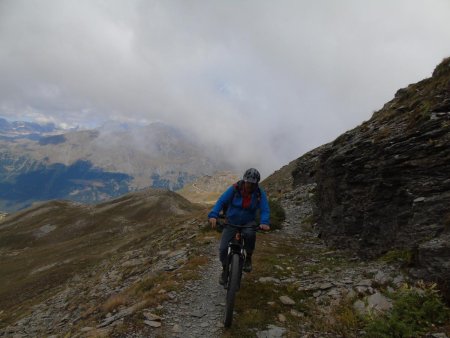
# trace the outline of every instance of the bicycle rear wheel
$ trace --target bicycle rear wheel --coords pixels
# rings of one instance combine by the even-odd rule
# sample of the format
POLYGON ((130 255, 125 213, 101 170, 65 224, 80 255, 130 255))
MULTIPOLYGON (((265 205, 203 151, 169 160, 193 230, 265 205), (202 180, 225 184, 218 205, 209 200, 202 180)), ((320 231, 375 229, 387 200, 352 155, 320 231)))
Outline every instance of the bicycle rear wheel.
POLYGON ((235 300, 235 295, 239 288, 240 271, 240 259, 239 254, 233 254, 230 265, 228 288, 226 298, 226 304, 224 326, 226 327, 230 327, 232 322, 233 316, 233 312, 235 300))

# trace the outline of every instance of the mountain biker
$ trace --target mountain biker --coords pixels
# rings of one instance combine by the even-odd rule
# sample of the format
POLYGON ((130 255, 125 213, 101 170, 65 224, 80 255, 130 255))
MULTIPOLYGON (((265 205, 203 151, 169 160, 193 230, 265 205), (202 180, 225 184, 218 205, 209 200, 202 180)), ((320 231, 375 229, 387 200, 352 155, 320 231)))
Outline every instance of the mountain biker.
MULTIPOLYGON (((263 230, 270 230, 269 222, 270 218, 270 211, 266 193, 258 184, 260 180, 260 173, 255 168, 251 168, 245 171, 242 180, 231 186, 222 194, 211 211, 208 216, 212 228, 216 227, 219 214, 226 207, 226 215, 227 223, 240 226, 255 224, 256 213, 259 208, 260 212, 260 224, 259 228, 263 230)), ((255 248, 256 234, 256 227, 248 228, 242 228, 241 231, 245 239, 245 247, 247 255, 243 268, 244 271, 249 272, 252 270, 252 255, 255 248)), ((236 229, 225 225, 222 235, 219 249, 220 259, 223 268, 225 267, 228 244, 237 231, 236 229)), ((218 283, 223 284, 225 283, 223 270, 218 283)))

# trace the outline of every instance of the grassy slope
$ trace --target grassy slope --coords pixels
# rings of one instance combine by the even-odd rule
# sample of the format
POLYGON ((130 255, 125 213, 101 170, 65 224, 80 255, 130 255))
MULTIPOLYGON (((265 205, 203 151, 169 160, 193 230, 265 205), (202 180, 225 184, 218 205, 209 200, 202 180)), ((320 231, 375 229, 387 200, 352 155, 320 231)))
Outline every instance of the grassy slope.
POLYGON ((74 275, 93 267, 102 260, 122 251, 155 241, 172 231, 175 223, 199 212, 200 208, 174 193, 150 190, 126 195, 110 202, 91 207, 63 201, 55 201, 39 205, 8 217, 0 226, 0 298, 0 310, 7 310, 10 314, 18 307, 26 308, 56 292, 65 280, 74 275), (45 234, 49 229, 53 230, 45 234))

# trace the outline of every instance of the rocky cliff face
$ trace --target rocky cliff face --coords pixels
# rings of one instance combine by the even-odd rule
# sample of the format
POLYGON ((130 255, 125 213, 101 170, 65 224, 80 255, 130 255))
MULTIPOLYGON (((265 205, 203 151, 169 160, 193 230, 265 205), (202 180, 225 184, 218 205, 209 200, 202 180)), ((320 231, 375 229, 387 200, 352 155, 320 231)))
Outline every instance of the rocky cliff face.
POLYGON ((330 245, 353 250, 363 257, 370 258, 378 257, 389 251, 407 252, 412 258, 412 274, 419 278, 438 281, 444 289, 449 287, 450 273, 450 210, 450 58, 446 58, 435 70, 432 77, 398 91, 393 99, 389 102, 368 121, 338 137, 334 142, 325 145, 305 155, 296 161, 292 174, 294 187, 312 182, 317 183, 315 219, 321 235, 330 245))

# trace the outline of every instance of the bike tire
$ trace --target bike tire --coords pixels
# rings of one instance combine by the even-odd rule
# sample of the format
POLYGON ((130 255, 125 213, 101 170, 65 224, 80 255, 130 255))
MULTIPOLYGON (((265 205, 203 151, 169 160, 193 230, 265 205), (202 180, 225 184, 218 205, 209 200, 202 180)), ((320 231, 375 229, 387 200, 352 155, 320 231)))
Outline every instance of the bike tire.
POLYGON ((231 261, 229 275, 229 280, 227 293, 226 298, 226 304, 224 326, 226 328, 230 327, 232 323, 234 306, 235 300, 235 295, 239 288, 240 278, 240 256, 237 254, 233 254, 231 261))

